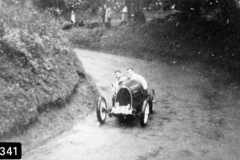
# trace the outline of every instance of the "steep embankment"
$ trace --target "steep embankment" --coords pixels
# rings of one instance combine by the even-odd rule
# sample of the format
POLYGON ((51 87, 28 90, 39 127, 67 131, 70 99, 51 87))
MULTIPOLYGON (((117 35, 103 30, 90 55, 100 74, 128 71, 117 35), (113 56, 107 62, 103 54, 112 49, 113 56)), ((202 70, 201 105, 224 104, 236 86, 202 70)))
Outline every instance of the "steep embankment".
POLYGON ((30 62, 27 56, 22 52, 10 46, 2 40, 1 43, 1 67, 1 76, 0 80, 1 92, 0 94, 1 102, 0 110, 1 108, 0 117, 1 122, 0 129, 0 135, 4 135, 21 131, 22 127, 27 125, 36 120, 38 114, 54 106, 58 107, 63 106, 66 100, 69 100, 77 86, 86 80, 84 71, 80 63, 76 58, 74 54, 70 52, 60 52, 54 56, 45 56, 37 54, 30 62))
MULTIPOLYGON (((53 109, 64 107, 66 103, 70 100, 72 96, 76 91, 78 86, 84 88, 83 86, 89 85, 85 72, 80 61, 68 46, 68 41, 62 38, 59 25, 48 13, 41 14, 30 8, 23 10, 15 6, 4 10, 4 6, 1 6, 0 13, 0 18, 3 25, 0 26, 0 91, 0 98, 1 102, 0 107, 0 138, 5 138, 15 134, 22 133, 25 129, 27 127, 34 122, 39 121, 39 115, 53 109)), ((90 97, 93 95, 88 93, 90 89, 86 89, 83 92, 82 97, 90 97)), ((65 118, 63 114, 63 119, 65 118)))

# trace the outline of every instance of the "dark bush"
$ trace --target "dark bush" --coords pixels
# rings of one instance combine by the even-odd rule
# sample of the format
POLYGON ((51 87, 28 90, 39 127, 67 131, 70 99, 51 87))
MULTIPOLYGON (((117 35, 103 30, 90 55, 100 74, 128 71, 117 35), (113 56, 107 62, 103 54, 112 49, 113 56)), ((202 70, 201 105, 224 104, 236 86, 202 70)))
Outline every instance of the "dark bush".
POLYGON ((134 22, 139 23, 145 23, 146 22, 145 17, 145 16, 141 10, 138 10, 134 12, 134 22))
POLYGON ((175 4, 175 9, 181 11, 182 17, 183 15, 182 20, 195 20, 200 18, 204 18, 211 21, 217 21, 217 22, 222 24, 231 23, 228 19, 238 19, 239 13, 238 2, 235 0, 207 0, 209 1, 203 0, 178 0, 176 1, 171 1, 171 5, 175 4))

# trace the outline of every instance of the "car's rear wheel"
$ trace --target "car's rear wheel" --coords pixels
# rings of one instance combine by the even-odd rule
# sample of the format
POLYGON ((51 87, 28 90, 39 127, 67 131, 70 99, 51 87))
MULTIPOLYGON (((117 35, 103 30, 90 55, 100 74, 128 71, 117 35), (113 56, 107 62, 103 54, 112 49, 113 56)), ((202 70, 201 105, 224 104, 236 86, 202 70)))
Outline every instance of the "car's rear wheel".
POLYGON ((140 118, 140 123, 142 127, 145 127, 147 125, 149 114, 149 104, 147 100, 146 99, 143 103, 142 108, 142 110, 140 118))
POLYGON ((149 111, 151 115, 153 112, 153 105, 155 98, 155 91, 152 89, 149 96, 149 111))
POLYGON ((100 96, 98 100, 98 104, 96 110, 97 114, 97 118, 98 120, 101 124, 105 123, 105 122, 107 115, 107 105, 106 101, 104 97, 100 96))

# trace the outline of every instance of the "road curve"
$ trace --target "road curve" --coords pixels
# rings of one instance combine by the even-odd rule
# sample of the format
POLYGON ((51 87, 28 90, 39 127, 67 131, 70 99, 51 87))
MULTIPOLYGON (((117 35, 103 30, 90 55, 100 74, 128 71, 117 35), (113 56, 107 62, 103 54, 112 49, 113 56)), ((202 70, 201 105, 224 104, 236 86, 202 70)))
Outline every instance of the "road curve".
MULTIPOLYGON (((115 118, 107 118, 106 122, 103 126, 98 123, 95 112, 94 112, 80 122, 70 130, 50 140, 41 146, 33 149, 24 155, 23 160, 64 160, 68 159, 75 160, 136 160, 191 160, 204 159, 209 160, 226 159, 238 159, 240 155, 237 150, 229 143, 223 144, 224 138, 215 134, 215 130, 219 129, 219 135, 222 131, 218 128, 213 128, 209 122, 211 115, 210 111, 201 108, 209 104, 208 100, 202 98, 205 92, 212 92, 210 83, 208 78, 204 77, 196 70, 190 69, 184 66, 169 66, 155 62, 150 62, 102 53, 76 49, 75 51, 81 61, 87 73, 91 75, 100 92, 107 100, 108 105, 111 106, 111 85, 115 80, 114 71, 119 68, 125 75, 127 67, 133 67, 135 71, 143 75, 147 80, 150 88, 155 88, 157 103, 154 107, 155 111, 150 117, 148 124, 145 128, 141 127, 138 119, 133 120, 125 123, 120 122, 115 118), (211 134, 204 137, 204 133, 211 134)), ((234 146, 239 147, 239 142, 234 146)))

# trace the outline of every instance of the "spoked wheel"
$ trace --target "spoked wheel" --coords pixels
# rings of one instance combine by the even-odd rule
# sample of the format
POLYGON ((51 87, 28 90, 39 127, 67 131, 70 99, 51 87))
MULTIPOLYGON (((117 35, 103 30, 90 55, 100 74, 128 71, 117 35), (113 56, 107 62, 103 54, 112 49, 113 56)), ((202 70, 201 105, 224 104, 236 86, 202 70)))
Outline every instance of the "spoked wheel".
POLYGON ((149 111, 151 115, 153 112, 153 105, 155 98, 155 91, 152 89, 150 93, 149 100, 149 111))
POLYGON ((103 124, 105 122, 107 115, 107 105, 106 101, 104 97, 100 96, 98 100, 98 105, 96 109, 97 114, 97 118, 100 123, 103 124))
POLYGON ((149 114, 149 104, 147 100, 146 99, 143 103, 142 108, 142 110, 140 118, 140 123, 142 127, 145 127, 147 125, 149 114))

